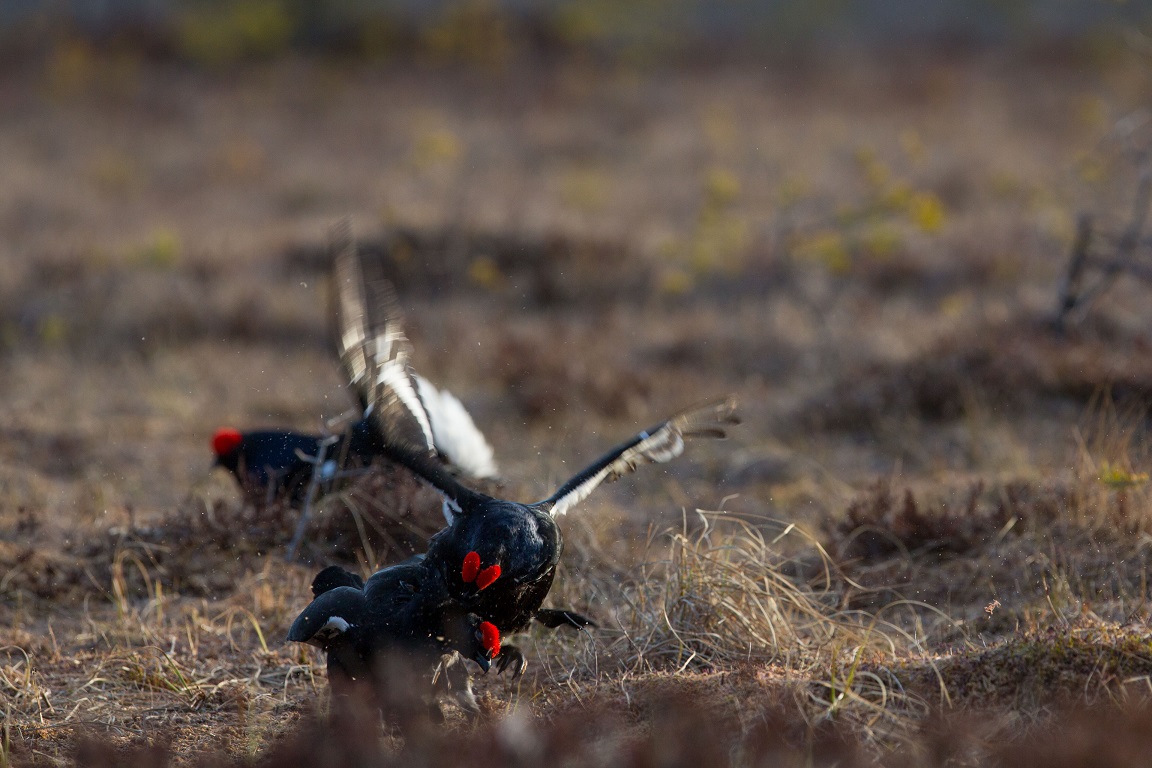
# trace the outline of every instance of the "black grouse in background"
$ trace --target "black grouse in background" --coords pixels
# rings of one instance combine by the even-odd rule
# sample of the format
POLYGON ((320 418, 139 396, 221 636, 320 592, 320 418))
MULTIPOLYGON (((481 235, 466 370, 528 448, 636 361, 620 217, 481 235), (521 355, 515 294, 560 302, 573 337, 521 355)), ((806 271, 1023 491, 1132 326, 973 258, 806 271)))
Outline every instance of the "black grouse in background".
POLYGON ((373 426, 366 418, 352 424, 345 435, 324 436, 272 429, 241 432, 233 428, 221 428, 213 435, 212 442, 216 466, 224 467, 234 475, 244 494, 254 504, 265 504, 281 497, 296 505, 303 502, 314 472, 319 472, 319 481, 330 482, 340 469, 368 466, 374 457, 381 454, 381 444, 373 426), (324 447, 324 461, 318 465, 322 443, 328 443, 324 447))
MULTIPOLYGON (((494 498, 466 487, 438 462, 420 424, 426 417, 408 365, 410 346, 400 330, 390 286, 383 278, 365 282, 361 261, 346 225, 336 231, 333 246, 341 359, 353 386, 358 390, 382 436, 385 455, 408 468, 442 494, 449 526, 431 539, 426 558, 427 567, 437 569, 451 596, 463 609, 496 626, 502 635, 520 631, 541 614, 541 606, 551 587, 562 548, 562 536, 555 518, 572 508, 603 482, 613 480, 646 463, 668 461, 682 453, 685 437, 723 438, 727 426, 737 423, 734 399, 728 398, 691 409, 634 436, 582 470, 544 501, 528 504, 494 498)), ((514 648, 508 645, 504 663, 518 662, 518 671, 524 667, 514 648)), ((564 612, 545 613, 546 619, 566 623, 564 612)), ((586 619, 576 616, 569 622, 578 627, 586 619)))
MULTIPOLYGON (((274 429, 242 431, 227 427, 217 430, 212 439, 216 465, 228 469, 235 477, 247 499, 255 505, 263 505, 284 497, 296 507, 304 501, 315 471, 319 473, 318 482, 330 483, 344 470, 369 466, 376 456, 384 455, 382 437, 370 415, 365 415, 343 432, 326 436, 274 429), (318 460, 323 446, 323 461, 318 460)), ((493 479, 498 473, 492 449, 460 401, 447 390, 441 390, 420 375, 412 373, 412 386, 418 394, 421 418, 416 425, 421 431, 421 439, 452 472, 477 479, 493 479)), ((368 402, 361 402, 366 414, 372 409, 368 402)))

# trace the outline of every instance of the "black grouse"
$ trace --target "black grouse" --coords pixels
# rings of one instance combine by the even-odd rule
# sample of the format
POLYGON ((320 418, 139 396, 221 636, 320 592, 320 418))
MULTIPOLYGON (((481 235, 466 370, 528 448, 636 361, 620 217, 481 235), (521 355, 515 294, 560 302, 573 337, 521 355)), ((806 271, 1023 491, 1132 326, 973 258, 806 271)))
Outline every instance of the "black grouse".
MULTIPOLYGON (((234 475, 246 497, 259 506, 283 497, 296 506, 304 501, 311 481, 317 472, 319 482, 330 483, 341 469, 369 466, 375 457, 384 454, 382 438, 370 415, 365 415, 340 434, 326 436, 274 429, 242 431, 227 427, 217 430, 211 439, 216 465, 226 468, 234 475)), ((496 478, 497 470, 492 449, 460 401, 446 390, 441 390, 422 376, 413 373, 410 380, 419 397, 421 418, 414 423, 421 431, 421 440, 454 472, 478 479, 496 478)), ((369 403, 362 401, 365 414, 371 411, 369 403)))
MULTIPOLYGON (((494 659, 502 672, 510 661, 522 665, 524 657, 515 646, 503 645, 497 626, 463 610, 450 595, 438 569, 430 568, 426 558, 419 554, 399 564, 379 570, 366 581, 340 566, 331 566, 318 573, 312 583, 313 601, 296 619, 286 639, 316 645, 327 653, 330 687, 334 696, 351 695, 359 688, 368 688, 370 699, 383 709, 394 711, 410 691, 396 688, 402 675, 417 689, 437 696, 451 692, 465 713, 477 713, 470 677, 462 659, 472 660, 486 672, 494 659), (427 674, 435 669, 432 686, 428 686, 427 674), (412 667, 407 674, 401 670, 402 666, 412 667)), ((595 626, 591 621, 569 610, 541 610, 533 617, 550 628, 595 626)))
POLYGON ((350 427, 346 435, 323 436, 276 429, 241 431, 228 427, 218 429, 211 440, 216 466, 222 466, 233 474, 246 497, 256 504, 268 503, 275 499, 285 498, 295 505, 303 501, 314 473, 318 472, 320 482, 333 481, 339 469, 356 466, 366 466, 381 453, 381 444, 373 426, 367 419, 361 419, 350 427), (324 462, 318 463, 324 443, 324 462))
MULTIPOLYGON (((734 399, 728 398, 688 410, 634 436, 582 470, 544 501, 528 504, 494 498, 464 486, 436 460, 430 445, 421 439, 422 403, 408 367, 409 345, 401 330, 389 284, 381 279, 365 282, 360 259, 347 228, 336 231, 334 260, 341 359, 352 383, 369 407, 384 442, 384 453, 433 486, 443 497, 449 526, 431 538, 425 563, 438 570, 451 595, 463 609, 495 625, 502 635, 523 630, 532 618, 540 616, 541 605, 551 587, 562 548, 562 536, 555 518, 572 508, 603 482, 613 480, 645 463, 668 461, 682 453, 686 437, 724 438, 726 426, 736 423, 734 399)), ((513 647, 508 648, 503 664, 520 662, 513 647)), ((579 627, 584 618, 576 616, 571 623, 579 627)), ((549 616, 563 624, 562 616, 549 616)))
POLYGON ((435 695, 452 693, 463 710, 473 716, 479 711, 461 655, 487 669, 501 648, 498 628, 467 612, 452 598, 437 568, 429 568, 424 556, 418 556, 378 571, 365 582, 360 577, 335 565, 320 572, 311 583, 314 598, 293 623, 286 639, 320 647, 326 654, 331 695, 347 698, 354 703, 368 700, 392 719, 401 720, 425 706, 436 716, 435 695))

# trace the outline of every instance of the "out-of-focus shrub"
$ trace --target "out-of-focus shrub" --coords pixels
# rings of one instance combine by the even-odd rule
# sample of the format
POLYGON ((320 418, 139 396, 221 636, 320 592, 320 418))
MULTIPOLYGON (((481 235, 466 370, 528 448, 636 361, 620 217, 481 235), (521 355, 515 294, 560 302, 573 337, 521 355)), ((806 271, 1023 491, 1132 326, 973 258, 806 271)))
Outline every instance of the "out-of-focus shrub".
POLYGON ((284 0, 238 0, 234 2, 204 1, 193 6, 178 19, 175 31, 180 52, 195 63, 210 66, 222 66, 243 60, 273 57, 286 52, 292 40, 296 23, 284 0))

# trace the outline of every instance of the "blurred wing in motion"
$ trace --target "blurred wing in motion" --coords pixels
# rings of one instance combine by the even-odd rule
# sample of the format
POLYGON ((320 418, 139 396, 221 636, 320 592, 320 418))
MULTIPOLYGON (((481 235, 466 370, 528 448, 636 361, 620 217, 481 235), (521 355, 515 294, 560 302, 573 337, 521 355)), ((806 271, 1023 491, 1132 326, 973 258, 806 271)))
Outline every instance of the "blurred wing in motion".
POLYGON ((382 279, 370 283, 365 280, 360 259, 348 223, 343 221, 332 233, 335 287, 335 309, 338 351, 341 362, 366 411, 370 413, 386 444, 400 444, 411 450, 434 450, 433 431, 410 366, 411 345, 403 332, 400 313, 390 285, 382 279))
POLYGON ((335 228, 332 237, 337 345, 342 364, 379 436, 379 450, 407 467, 439 491, 446 499, 445 515, 449 524, 463 501, 476 495, 457 481, 436 456, 440 455, 453 468, 479 478, 496 476, 492 449, 457 398, 439 389, 412 371, 410 363, 412 347, 402 330, 402 318, 390 284, 382 275, 367 279, 347 222, 335 228))
POLYGON ((554 517, 565 513, 585 498, 601 483, 612 481, 644 464, 666 462, 680 455, 684 448, 684 439, 697 437, 718 439, 726 437, 726 427, 740 422, 735 413, 736 401, 734 397, 727 398, 687 410, 648 430, 641 432, 630 440, 613 449, 568 481, 552 497, 533 505, 548 512, 554 517))

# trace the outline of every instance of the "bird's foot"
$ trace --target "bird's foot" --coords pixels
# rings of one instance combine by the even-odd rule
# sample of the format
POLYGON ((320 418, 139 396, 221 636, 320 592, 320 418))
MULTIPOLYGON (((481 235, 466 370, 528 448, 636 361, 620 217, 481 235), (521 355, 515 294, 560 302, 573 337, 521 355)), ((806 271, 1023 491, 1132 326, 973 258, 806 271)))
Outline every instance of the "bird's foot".
POLYGON ((513 680, 525 672, 527 668, 527 660, 520 649, 516 646, 512 644, 503 644, 500 648, 500 652, 496 662, 498 672, 502 673, 511 667, 513 680))

